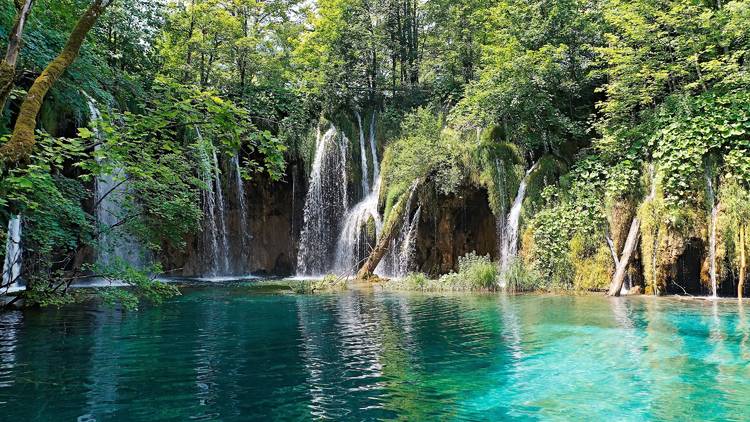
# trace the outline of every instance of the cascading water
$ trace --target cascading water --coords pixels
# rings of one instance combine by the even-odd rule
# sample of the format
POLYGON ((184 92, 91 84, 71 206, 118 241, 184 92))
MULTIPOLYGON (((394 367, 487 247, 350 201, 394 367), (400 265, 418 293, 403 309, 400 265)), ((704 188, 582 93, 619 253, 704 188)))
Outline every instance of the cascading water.
POLYGON ((717 224, 719 209, 719 205, 716 201, 712 178, 708 167, 707 166, 705 175, 707 186, 708 200, 711 206, 711 215, 709 239, 709 271, 712 293, 712 297, 717 297, 717 280, 716 257, 717 233, 717 224))
POLYGON ((376 181, 375 187, 364 200, 357 204, 348 211, 344 217, 344 223, 337 243, 334 266, 336 271, 345 274, 353 274, 367 257, 382 228, 382 222, 378 210, 378 198, 380 186, 380 182, 376 181))
POLYGON ((239 153, 229 161, 234 172, 234 180, 236 192, 236 198, 239 215, 238 216, 240 231, 241 257, 243 261, 249 257, 249 250, 251 239, 251 235, 248 226, 248 212, 245 194, 244 183, 242 177, 240 165, 239 153))
POLYGON ((419 206, 411 219, 408 226, 408 230, 400 248, 399 259, 398 265, 399 264, 397 276, 402 277, 406 276, 412 269, 416 251, 416 241, 421 214, 421 206, 419 206))
POLYGON ((20 287, 19 279, 21 274, 22 264, 22 249, 21 245, 22 223, 20 216, 14 216, 9 222, 8 227, 8 231, 6 243, 6 250, 5 257, 2 269, 2 288, 12 290, 20 287))
POLYGON ((375 117, 374 112, 370 121, 369 138, 372 167, 372 180, 369 169, 364 129, 361 115, 355 111, 359 132, 360 159, 363 199, 348 210, 346 165, 348 140, 344 134, 339 135, 335 127, 331 127, 322 137, 318 131, 316 153, 310 177, 310 187, 306 198, 304 212, 304 224, 298 257, 297 273, 301 276, 317 276, 331 270, 344 274, 353 274, 368 255, 382 228, 382 220, 378 210, 378 200, 380 188, 379 166, 375 133, 375 117), (337 149, 335 141, 340 138, 337 149))
POLYGON ((517 194, 509 213, 503 229, 502 246, 500 260, 500 287, 505 288, 506 286, 505 273, 507 272, 512 261, 517 256, 518 244, 518 235, 521 210, 526 191, 528 180, 531 174, 535 169, 538 164, 534 164, 526 173, 519 186, 517 194))
POLYGON ((367 161, 367 152, 365 148, 365 137, 360 114, 355 112, 359 128, 360 146, 361 154, 362 184, 365 195, 363 200, 347 211, 344 217, 342 229, 337 242, 334 264, 334 268, 337 272, 345 274, 354 274, 369 254, 382 228, 382 222, 378 209, 378 200, 380 189, 379 169, 375 135, 375 118, 373 113, 370 125, 369 135, 370 151, 372 155, 373 169, 373 187, 371 191, 368 183, 369 175, 367 161))
POLYGON ((386 276, 398 278, 406 276, 412 267, 416 243, 417 230, 421 214, 421 207, 419 207, 412 217, 411 212, 413 202, 416 196, 416 184, 411 187, 405 207, 406 211, 405 216, 398 233, 390 243, 386 257, 382 260, 377 273, 386 276))
POLYGON ((201 177, 206 187, 203 191, 203 211, 204 217, 203 246, 207 253, 204 257, 204 266, 206 270, 204 274, 210 276, 225 275, 230 272, 229 247, 225 217, 226 206, 221 183, 219 163, 215 148, 212 144, 204 142, 200 130, 196 127, 196 134, 201 144, 201 177))
MULTIPOLYGON (((97 252, 97 262, 104 265, 112 263, 117 258, 136 267, 141 267, 143 251, 137 241, 130 235, 121 231, 115 239, 111 234, 111 230, 120 224, 124 217, 123 204, 126 199, 129 187, 127 176, 122 168, 116 167, 108 173, 98 175, 95 180, 96 198, 96 215, 98 223, 102 229, 99 238, 99 248, 97 252)), ((87 98, 91 122, 94 126, 94 134, 96 138, 100 138, 101 134, 96 123, 101 120, 101 114, 93 98, 84 93, 87 98)), ((96 151, 101 147, 97 146, 96 151)))
POLYGON ((362 124, 362 120, 359 112, 355 112, 359 130, 359 141, 361 160, 361 180, 363 196, 367 196, 370 191, 369 178, 368 166, 367 161, 367 152, 365 148, 365 137, 363 128, 362 124))
POLYGON ((379 161, 377 152, 376 137, 375 129, 376 117, 374 110, 371 116, 369 136, 373 167, 373 183, 375 184, 380 178, 379 161))
MULTIPOLYGON (((507 211, 506 195, 500 193, 499 197, 500 201, 500 209, 497 211, 495 220, 496 236, 496 250, 497 256, 502 256, 503 244, 503 236, 506 220, 506 209, 507 211)), ((505 188, 507 184, 506 173, 505 168, 500 160, 496 158, 495 163, 496 172, 495 181, 498 192, 505 192, 505 188)), ((477 133, 477 138, 479 142, 480 133, 478 128, 477 133)))
POLYGON ((323 135, 318 131, 316 142, 316 151, 311 172, 309 186, 304 208, 304 225, 300 242, 300 249, 298 254, 297 273, 302 276, 319 276, 330 270, 339 237, 339 228, 348 203, 346 167, 348 139, 333 126, 323 135))

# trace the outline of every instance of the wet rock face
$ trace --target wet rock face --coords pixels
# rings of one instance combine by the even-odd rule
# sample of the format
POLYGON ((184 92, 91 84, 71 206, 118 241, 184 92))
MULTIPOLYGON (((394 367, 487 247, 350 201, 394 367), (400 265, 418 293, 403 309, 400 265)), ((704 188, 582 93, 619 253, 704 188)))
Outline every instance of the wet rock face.
POLYGON ((418 231, 416 249, 417 270, 423 272, 435 276, 458 270, 458 258, 473 251, 481 255, 489 255, 496 260, 496 241, 495 218, 490 209, 486 190, 474 187, 462 187, 457 194, 446 195, 432 194, 421 197, 423 212, 418 231))
POLYGON ((249 227, 252 238, 250 242, 249 261, 250 272, 254 274, 291 275, 296 272, 297 256, 300 234, 303 224, 303 212, 307 182, 302 164, 296 163, 289 163, 285 179, 278 182, 267 180, 258 180, 248 185, 248 197, 249 227))
MULTIPOLYGON (((230 259, 231 275, 244 275, 248 274, 285 276, 295 274, 300 233, 302 228, 304 203, 307 181, 301 163, 289 162, 285 176, 279 181, 273 181, 264 175, 256 175, 253 180, 244 182, 247 218, 243 221, 250 233, 243 247, 243 238, 240 234, 243 223, 236 199, 236 193, 230 183, 226 183, 225 194, 227 198, 226 227, 228 234, 230 250, 226 251, 230 259)), ((165 248, 160 258, 163 267, 168 275, 189 277, 205 275, 204 255, 202 251, 201 233, 196 233, 186 240, 185 249, 165 248)))

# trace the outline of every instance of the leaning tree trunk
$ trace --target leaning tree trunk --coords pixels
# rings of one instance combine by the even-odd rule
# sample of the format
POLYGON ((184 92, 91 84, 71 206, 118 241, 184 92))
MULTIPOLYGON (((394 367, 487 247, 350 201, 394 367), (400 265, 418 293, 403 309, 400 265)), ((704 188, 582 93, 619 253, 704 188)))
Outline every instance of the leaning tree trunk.
POLYGON ((640 233, 640 219, 636 216, 632 221, 630 229, 623 249, 622 254, 613 277, 608 294, 610 296, 619 296, 621 291, 629 263, 634 252, 637 246, 640 233))
POLYGON ((410 193, 402 196, 399 200, 393 207, 392 214, 389 219, 389 224, 383 228, 382 233, 375 247, 371 252, 367 259, 357 274, 357 279, 365 280, 371 277, 381 260, 388 250, 389 246, 397 234, 400 226, 406 216, 410 211, 406 205, 408 201, 407 198, 420 186, 418 181, 412 187, 410 193))
POLYGON ((95 0, 81 17, 77 23, 61 53, 51 62, 47 66, 40 76, 35 80, 22 104, 16 121, 11 139, 0 148, 0 160, 9 163, 17 163, 26 161, 32 152, 35 142, 35 133, 37 121, 37 116, 41 108, 44 98, 49 90, 66 69, 74 62, 84 41, 87 34, 94 25, 99 17, 114 0, 95 0))
POLYGON ((8 37, 8 44, 4 60, 0 64, 0 114, 4 110, 5 104, 14 84, 16 65, 21 46, 21 39, 24 27, 31 9, 34 0, 26 0, 24 1, 16 1, 16 5, 17 11, 13 26, 8 37))
POLYGON ((739 225, 739 236, 740 258, 740 270, 738 286, 738 298, 741 302, 743 295, 743 291, 744 285, 746 278, 746 273, 747 263, 745 246, 746 238, 746 225, 739 225))

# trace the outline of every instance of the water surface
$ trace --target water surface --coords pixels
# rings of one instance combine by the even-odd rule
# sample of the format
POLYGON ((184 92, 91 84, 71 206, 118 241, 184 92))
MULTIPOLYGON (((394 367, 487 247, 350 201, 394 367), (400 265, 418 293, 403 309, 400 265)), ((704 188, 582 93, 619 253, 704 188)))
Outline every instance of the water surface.
POLYGON ((741 420, 750 416, 750 332, 747 310, 731 302, 685 301, 651 298, 631 298, 465 295, 432 295, 348 292, 338 295, 308 296, 272 295, 238 287, 193 288, 166 304, 130 313, 96 306, 9 313, 0 317, 0 420, 27 421, 120 420, 124 421, 249 420, 492 420, 513 418, 524 420, 574 419, 597 420, 684 420, 688 419, 741 420))

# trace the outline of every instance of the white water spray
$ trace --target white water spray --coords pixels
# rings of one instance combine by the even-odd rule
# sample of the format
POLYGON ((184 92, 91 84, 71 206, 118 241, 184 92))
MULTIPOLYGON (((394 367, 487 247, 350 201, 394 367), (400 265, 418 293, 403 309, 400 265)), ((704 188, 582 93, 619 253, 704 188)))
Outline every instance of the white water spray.
POLYGON ((2 269, 2 288, 12 290, 20 287, 19 279, 21 274, 22 264, 22 247, 21 243, 22 223, 20 216, 13 216, 9 222, 6 243, 6 249, 4 261, 2 269))
POLYGON ((711 205, 711 214, 709 240, 709 272, 713 299, 717 297, 718 282, 717 278, 716 257, 717 233, 717 223, 719 211, 719 205, 716 201, 712 178, 708 166, 706 169, 706 179, 708 195, 708 199, 711 205))
POLYGON ((500 260, 500 287, 505 289, 506 285, 505 273, 507 272, 512 261, 517 256, 519 227, 521 210, 526 191, 528 180, 531 174, 535 169, 538 164, 534 164, 526 173, 519 186, 518 191, 507 218, 503 230, 502 246, 500 260))
POLYGON ((370 191, 369 178, 369 174, 367 160, 367 153, 365 147, 365 137, 362 122, 361 116, 359 112, 355 112, 359 130, 359 141, 361 161, 361 176, 362 192, 365 197, 370 191))
POLYGON ((316 142, 316 151, 310 176, 309 187, 304 206, 304 224, 300 242, 297 266, 297 274, 301 276, 319 276, 330 270, 333 263, 332 257, 337 245, 340 225, 348 204, 346 167, 348 139, 333 126, 322 136, 319 129, 316 142))

